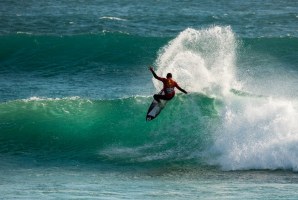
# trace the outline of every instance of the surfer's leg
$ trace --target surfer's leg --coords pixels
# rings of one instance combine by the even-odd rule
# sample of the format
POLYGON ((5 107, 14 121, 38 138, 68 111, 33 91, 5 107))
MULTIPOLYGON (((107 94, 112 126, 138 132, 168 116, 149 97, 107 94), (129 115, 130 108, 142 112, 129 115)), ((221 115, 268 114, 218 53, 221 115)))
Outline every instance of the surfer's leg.
POLYGON ((163 95, 158 95, 156 94, 153 96, 155 100, 159 103, 160 103, 160 99, 162 98, 159 98, 163 95))

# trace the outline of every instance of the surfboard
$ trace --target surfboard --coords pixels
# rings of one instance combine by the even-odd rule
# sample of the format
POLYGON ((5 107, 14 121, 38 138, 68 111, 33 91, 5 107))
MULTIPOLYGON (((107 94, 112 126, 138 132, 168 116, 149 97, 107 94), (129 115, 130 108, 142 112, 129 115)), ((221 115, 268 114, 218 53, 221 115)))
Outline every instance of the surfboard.
MULTIPOLYGON (((154 98, 147 112, 146 119, 146 121, 150 121, 157 117, 160 113, 161 111, 165 106, 167 102, 166 100, 159 100, 162 102, 158 103, 154 98)), ((157 94, 163 94, 163 91, 161 91, 157 94)))

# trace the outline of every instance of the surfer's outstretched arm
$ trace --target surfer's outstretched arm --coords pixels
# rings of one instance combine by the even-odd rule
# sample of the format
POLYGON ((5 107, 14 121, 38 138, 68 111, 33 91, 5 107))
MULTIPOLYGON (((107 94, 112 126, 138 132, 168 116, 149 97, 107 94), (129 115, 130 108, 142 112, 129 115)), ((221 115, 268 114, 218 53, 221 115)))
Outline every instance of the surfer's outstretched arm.
POLYGON ((186 94, 188 93, 183 89, 177 85, 176 88, 180 90, 182 92, 186 94))
POLYGON ((150 67, 149 69, 152 73, 155 79, 156 78, 158 80, 162 81, 162 78, 156 75, 156 73, 154 71, 153 67, 150 67))

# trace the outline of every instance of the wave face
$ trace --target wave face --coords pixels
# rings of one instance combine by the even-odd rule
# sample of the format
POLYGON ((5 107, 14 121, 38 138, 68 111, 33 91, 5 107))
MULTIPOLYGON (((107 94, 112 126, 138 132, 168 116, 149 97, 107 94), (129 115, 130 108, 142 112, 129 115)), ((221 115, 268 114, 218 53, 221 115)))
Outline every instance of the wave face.
POLYGON ((298 161, 297 149, 298 143, 298 127, 296 121, 298 115, 297 88, 298 73, 297 68, 297 38, 290 37, 278 38, 238 38, 230 26, 214 26, 204 29, 189 28, 180 32, 176 38, 162 37, 146 37, 129 35, 122 33, 109 33, 73 35, 68 36, 17 34, 0 36, 1 48, 0 82, 1 86, 0 107, 0 148, 1 156, 29 157, 39 161, 67 160, 75 160, 83 162, 137 165, 170 165, 178 162, 198 166, 217 166, 225 170, 270 169, 284 169, 297 171, 298 161), (192 93, 188 95, 177 94, 176 98, 169 103, 157 119, 149 123, 145 122, 145 115, 152 98, 148 96, 161 88, 160 82, 150 81, 151 76, 147 68, 147 63, 154 63, 159 75, 163 76, 170 71, 181 87, 192 93))
POLYGON ((160 116, 154 123, 146 123, 145 119, 147 104, 148 106, 152 98, 142 97, 133 97, 124 99, 106 100, 89 100, 76 97, 59 99, 45 99, 35 98, 13 101, 0 104, 1 110, 0 139, 0 154, 17 155, 31 155, 45 161, 50 161, 56 159, 77 159, 82 161, 93 162, 132 163, 168 163, 194 159, 193 151, 202 149, 210 140, 208 134, 211 124, 204 117, 216 120, 216 112, 214 99, 199 95, 192 95, 187 98, 179 96, 171 102, 160 116), (188 119, 182 125, 182 119, 188 119), (197 105, 194 110, 191 105, 197 105), (194 115, 190 110, 195 111, 194 115))

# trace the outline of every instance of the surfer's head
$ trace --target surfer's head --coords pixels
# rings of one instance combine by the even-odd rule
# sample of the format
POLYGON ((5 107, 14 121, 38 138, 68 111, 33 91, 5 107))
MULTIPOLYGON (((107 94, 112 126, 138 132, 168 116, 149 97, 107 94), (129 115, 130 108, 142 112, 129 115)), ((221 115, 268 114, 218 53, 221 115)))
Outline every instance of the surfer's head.
POLYGON ((172 74, 170 73, 168 73, 166 77, 168 78, 172 78, 172 74))

